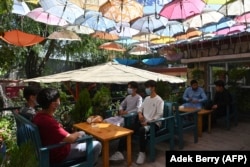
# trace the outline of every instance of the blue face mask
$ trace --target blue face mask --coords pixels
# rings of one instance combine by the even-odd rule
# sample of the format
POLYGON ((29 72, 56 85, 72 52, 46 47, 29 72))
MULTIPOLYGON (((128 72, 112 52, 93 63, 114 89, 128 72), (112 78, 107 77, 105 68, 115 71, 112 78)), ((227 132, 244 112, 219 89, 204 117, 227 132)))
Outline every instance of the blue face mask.
POLYGON ((146 88, 145 91, 147 95, 151 95, 151 89, 150 88, 146 88))
POLYGON ((130 96, 133 92, 133 89, 131 88, 127 88, 127 92, 130 96))

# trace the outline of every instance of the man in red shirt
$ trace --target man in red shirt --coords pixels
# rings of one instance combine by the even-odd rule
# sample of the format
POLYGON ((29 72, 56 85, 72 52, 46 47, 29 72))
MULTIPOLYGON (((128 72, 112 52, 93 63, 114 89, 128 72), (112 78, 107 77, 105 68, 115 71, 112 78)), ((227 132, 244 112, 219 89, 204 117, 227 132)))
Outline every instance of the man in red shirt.
MULTIPOLYGON (((37 96, 37 100, 38 104, 42 107, 42 110, 37 113, 33 119, 33 123, 37 125, 39 129, 39 132, 41 137, 42 145, 45 146, 55 144, 62 142, 68 142, 69 144, 63 146, 55 149, 51 150, 50 155, 50 159, 51 163, 57 163, 68 160, 73 159, 82 158, 85 156, 86 144, 84 143, 74 143, 78 138, 85 134, 84 132, 75 132, 71 134, 64 130, 61 124, 60 124, 54 119, 53 115, 56 110, 60 104, 60 95, 58 90, 50 88, 43 88, 37 96)), ((93 141, 94 157, 94 162, 96 163, 102 147, 100 142, 96 141, 93 141)))

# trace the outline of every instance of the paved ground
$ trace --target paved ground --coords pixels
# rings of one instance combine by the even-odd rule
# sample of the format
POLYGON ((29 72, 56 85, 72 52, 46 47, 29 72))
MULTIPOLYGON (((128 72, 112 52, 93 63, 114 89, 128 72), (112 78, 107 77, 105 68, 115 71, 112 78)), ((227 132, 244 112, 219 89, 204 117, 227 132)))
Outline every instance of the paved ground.
MULTIPOLYGON (((184 151, 190 150, 250 150, 250 119, 244 119, 246 120, 241 119, 236 127, 234 125, 230 130, 226 130, 225 127, 224 122, 219 122, 212 127, 212 133, 203 132, 203 136, 199 139, 198 143, 193 143, 193 137, 190 132, 184 135, 185 141, 184 151)), ((156 147, 157 153, 156 157, 156 161, 152 163, 147 160, 144 165, 137 165, 135 162, 137 157, 138 151, 138 147, 135 142, 133 142, 132 151, 132 158, 133 162, 131 166, 132 167, 140 166, 145 167, 165 167, 165 150, 169 150, 168 143, 166 142, 159 143, 156 147)), ((127 166, 125 161, 118 162, 114 162, 110 161, 110 167, 123 167, 127 166)), ((116 149, 118 141, 112 141, 110 148, 110 154, 112 154, 116 149)), ((102 159, 101 157, 96 167, 102 167, 102 159)), ((175 150, 179 151, 179 149, 176 143, 175 150)))

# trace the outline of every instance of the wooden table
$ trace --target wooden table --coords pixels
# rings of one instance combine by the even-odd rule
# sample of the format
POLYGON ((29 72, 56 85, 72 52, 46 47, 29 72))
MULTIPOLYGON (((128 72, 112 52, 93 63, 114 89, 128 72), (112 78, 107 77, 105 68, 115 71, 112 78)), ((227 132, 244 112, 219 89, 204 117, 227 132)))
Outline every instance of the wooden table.
POLYGON ((109 167, 109 141, 120 138, 126 136, 127 140, 127 163, 129 167, 132 163, 131 154, 131 138, 133 131, 134 130, 127 129, 123 127, 118 126, 108 123, 96 123, 93 125, 92 123, 92 125, 86 122, 82 123, 80 123, 72 125, 76 128, 82 130, 89 134, 93 136, 102 142, 102 153, 103 163, 103 167, 109 167))
MULTIPOLYGON (((212 110, 200 109, 199 108, 198 117, 198 121, 197 119, 198 123, 197 121, 198 135, 200 137, 202 137, 202 131, 203 127, 202 129, 203 123, 203 117, 204 115, 208 115, 208 132, 211 133, 211 116, 212 110)), ((197 108, 190 108, 186 107, 188 108, 179 108, 179 111, 182 112, 193 112, 197 110, 197 108)))

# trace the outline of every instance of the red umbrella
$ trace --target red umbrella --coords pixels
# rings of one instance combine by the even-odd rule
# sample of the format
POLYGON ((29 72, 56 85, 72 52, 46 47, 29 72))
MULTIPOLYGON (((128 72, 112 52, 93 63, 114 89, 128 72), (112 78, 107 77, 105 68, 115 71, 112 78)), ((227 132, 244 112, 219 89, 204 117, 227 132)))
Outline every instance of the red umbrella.
POLYGON ((165 4, 160 12, 160 15, 165 17, 171 20, 178 19, 185 19, 190 16, 200 13, 202 13, 201 12, 205 6, 205 2, 201 0, 174 0, 169 3, 165 4))
POLYGON ((0 37, 6 42, 10 44, 11 44, 18 46, 31 46, 36 44, 39 43, 44 40, 44 38, 36 35, 30 34, 17 30, 11 30, 13 31, 4 32, 4 35, 0 37))

